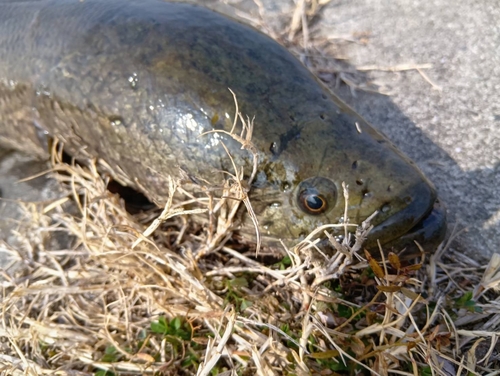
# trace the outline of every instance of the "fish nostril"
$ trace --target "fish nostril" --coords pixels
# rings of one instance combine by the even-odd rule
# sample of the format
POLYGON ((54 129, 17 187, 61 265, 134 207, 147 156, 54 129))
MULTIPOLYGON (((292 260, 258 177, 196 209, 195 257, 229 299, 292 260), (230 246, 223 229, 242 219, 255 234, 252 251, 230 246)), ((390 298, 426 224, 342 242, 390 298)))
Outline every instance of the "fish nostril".
POLYGON ((362 192, 363 198, 368 198, 372 196, 372 193, 367 189, 363 189, 362 192))
POLYGON ((111 115, 113 116, 109 116, 108 119, 110 125, 115 128, 121 126, 125 126, 125 122, 123 118, 121 116, 115 115, 111 115))
POLYGON ((273 224, 273 222, 269 222, 271 221, 267 222, 266 222, 262 224, 262 228, 265 230, 269 230, 273 224))
POLYGON ((356 184, 360 186, 364 184, 364 181, 362 179, 358 179, 357 181, 356 179, 356 184))
POLYGON ((291 184, 288 182, 283 182, 281 188, 283 192, 286 192, 290 190, 291 188, 291 184))
POLYGON ((390 211, 391 209, 391 205, 389 204, 385 204, 381 207, 380 211, 381 209, 382 213, 386 213, 390 211))
POLYGON ((270 151, 273 155, 277 155, 279 150, 278 145, 278 143, 276 142, 272 142, 270 145, 269 149, 270 151))

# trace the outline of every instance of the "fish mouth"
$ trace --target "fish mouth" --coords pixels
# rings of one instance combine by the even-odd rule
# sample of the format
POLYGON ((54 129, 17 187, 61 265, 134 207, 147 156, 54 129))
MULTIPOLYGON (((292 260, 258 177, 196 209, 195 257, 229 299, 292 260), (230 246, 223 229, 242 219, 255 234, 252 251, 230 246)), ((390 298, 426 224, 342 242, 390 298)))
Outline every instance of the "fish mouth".
MULTIPOLYGON (((447 227, 446 210, 443 204, 437 198, 434 203, 426 215, 407 232, 395 239, 381 245, 385 254, 389 251, 395 251, 401 259, 411 259, 422 255, 422 250, 426 253, 430 253, 436 250, 439 245, 443 240, 445 236, 447 227)), ((375 241, 367 245, 368 250, 375 257, 380 255, 380 251, 375 241)), ((371 231, 377 232, 377 229, 383 225, 382 223, 371 231)))

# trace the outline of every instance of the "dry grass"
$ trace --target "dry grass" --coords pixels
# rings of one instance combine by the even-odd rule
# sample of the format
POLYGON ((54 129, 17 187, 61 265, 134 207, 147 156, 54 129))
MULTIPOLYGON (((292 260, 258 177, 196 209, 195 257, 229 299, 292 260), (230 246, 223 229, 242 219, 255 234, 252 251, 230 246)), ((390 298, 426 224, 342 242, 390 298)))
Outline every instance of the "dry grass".
MULTIPOLYGON (((76 374, 124 375, 145 374, 185 375, 239 374, 243 375, 374 374, 439 375, 494 374, 500 365, 498 352, 500 259, 495 256, 486 269, 454 252, 445 245, 426 262, 403 266, 397 256, 390 254, 387 262, 378 262, 362 254, 362 243, 370 228, 369 222, 353 228, 342 225, 328 225, 316 230, 295 247, 286 250, 288 256, 272 265, 267 265, 228 246, 234 215, 244 199, 247 208, 251 208, 241 182, 238 165, 228 178, 221 198, 199 199, 196 208, 180 182, 170 181, 171 199, 161 212, 133 216, 126 212, 120 199, 106 190, 106 184, 91 161, 88 167, 63 164, 54 153, 54 173, 68 191, 68 197, 43 205, 23 205, 29 220, 20 224, 18 232, 25 246, 15 249, 0 245, 18 263, 2 272, 2 289, 0 371, 7 375, 76 374), (344 227, 348 236, 341 245, 327 231, 334 226, 344 227), (318 240, 327 237, 335 251, 327 255, 317 246, 318 240), (199 227, 189 218, 206 214, 208 226, 199 227), (53 238, 66 239, 62 248, 53 242, 53 238), (181 201, 189 201, 190 210, 184 210, 181 201)), ((241 136, 251 131, 251 125, 238 137, 251 149, 250 139, 241 136)))

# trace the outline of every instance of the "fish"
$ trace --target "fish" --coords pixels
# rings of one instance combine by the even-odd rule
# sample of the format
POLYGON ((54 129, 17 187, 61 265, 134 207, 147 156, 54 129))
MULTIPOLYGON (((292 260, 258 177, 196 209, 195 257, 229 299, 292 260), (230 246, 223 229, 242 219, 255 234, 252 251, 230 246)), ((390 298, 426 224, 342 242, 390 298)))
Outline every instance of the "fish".
MULTIPOLYGON (((0 0, 0 144, 42 157, 48 155, 43 136, 57 137, 72 152, 84 151, 103 160, 132 186, 141 190, 155 203, 164 203, 168 198, 168 177, 182 173, 194 182, 221 182, 225 177, 223 171, 234 171, 224 145, 237 165, 244 167, 245 177, 249 177, 256 156, 256 172, 248 194, 259 225, 263 245, 296 242, 319 226, 338 223, 360 224, 376 212, 365 247, 376 250, 378 244, 414 253, 416 241, 426 249, 433 249, 442 241, 446 228, 446 211, 438 199, 435 188, 411 160, 326 87, 287 49, 255 28, 199 5, 155 0, 0 0), (235 96, 241 113, 253 119, 252 148, 244 148, 230 135, 235 111, 235 96), (343 191, 344 184, 348 191, 347 204, 343 191)), ((247 236, 255 231, 248 214, 243 214, 235 231, 247 236)))

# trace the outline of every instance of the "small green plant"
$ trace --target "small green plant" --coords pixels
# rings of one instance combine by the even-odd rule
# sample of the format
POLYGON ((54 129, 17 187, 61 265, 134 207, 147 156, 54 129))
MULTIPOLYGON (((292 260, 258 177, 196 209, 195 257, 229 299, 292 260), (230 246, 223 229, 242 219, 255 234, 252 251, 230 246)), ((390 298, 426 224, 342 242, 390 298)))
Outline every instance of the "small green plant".
MULTIPOLYGON (((181 353, 183 357, 181 366, 185 368, 197 368, 199 364, 199 355, 194 349, 199 347, 199 345, 192 341, 193 337, 193 328, 190 322, 180 317, 175 317, 168 321, 165 316, 160 316, 157 321, 150 322, 150 332, 156 335, 160 335, 162 340, 166 341, 168 343, 174 357, 178 357, 181 353)), ((158 353, 153 358, 158 359, 158 353)))
POLYGON ((163 335, 172 339, 184 340, 185 341, 191 340, 192 336, 192 329, 188 322, 176 317, 169 321, 163 316, 160 316, 157 322, 152 322, 150 326, 151 333, 159 334, 163 335))
POLYGON ((181 366, 184 368, 193 367, 194 369, 198 368, 200 360, 199 356, 192 348, 188 348, 186 354, 181 363, 181 366))
POLYGON ((353 308, 342 304, 338 304, 337 307, 337 312, 340 317, 345 318, 350 318, 354 312, 354 310, 353 308))
POLYGON ((286 256, 272 266, 280 270, 284 270, 286 269, 292 265, 291 259, 289 256, 286 256))
POLYGON ((420 372, 420 376, 429 376, 433 375, 431 368, 432 367, 427 366, 422 368, 421 368, 420 372))
POLYGON ((225 302, 234 304, 237 308, 240 313, 252 305, 252 302, 243 297, 247 295, 241 288, 248 288, 249 284, 247 279, 243 277, 237 277, 235 278, 226 280, 225 285, 226 283, 227 292, 225 296, 225 302))
POLYGON ((316 353, 312 353, 309 357, 314 360, 319 365, 321 369, 327 369, 331 371, 349 371, 349 366, 345 364, 342 360, 338 351, 336 350, 329 350, 322 352, 316 353))
POLYGON ((473 295, 472 291, 469 291, 462 295, 460 298, 454 299, 455 304, 455 308, 462 309, 462 308, 468 310, 469 312, 476 313, 482 313, 482 308, 476 305, 476 302, 472 299, 473 295))
POLYGON ((120 359, 120 355, 121 355, 116 349, 114 346, 108 346, 105 348, 105 352, 104 355, 101 359, 102 362, 109 362, 109 363, 118 361, 120 359))
POLYGON ((93 375, 98 376, 114 376, 116 375, 112 372, 105 370, 99 370, 93 375))

